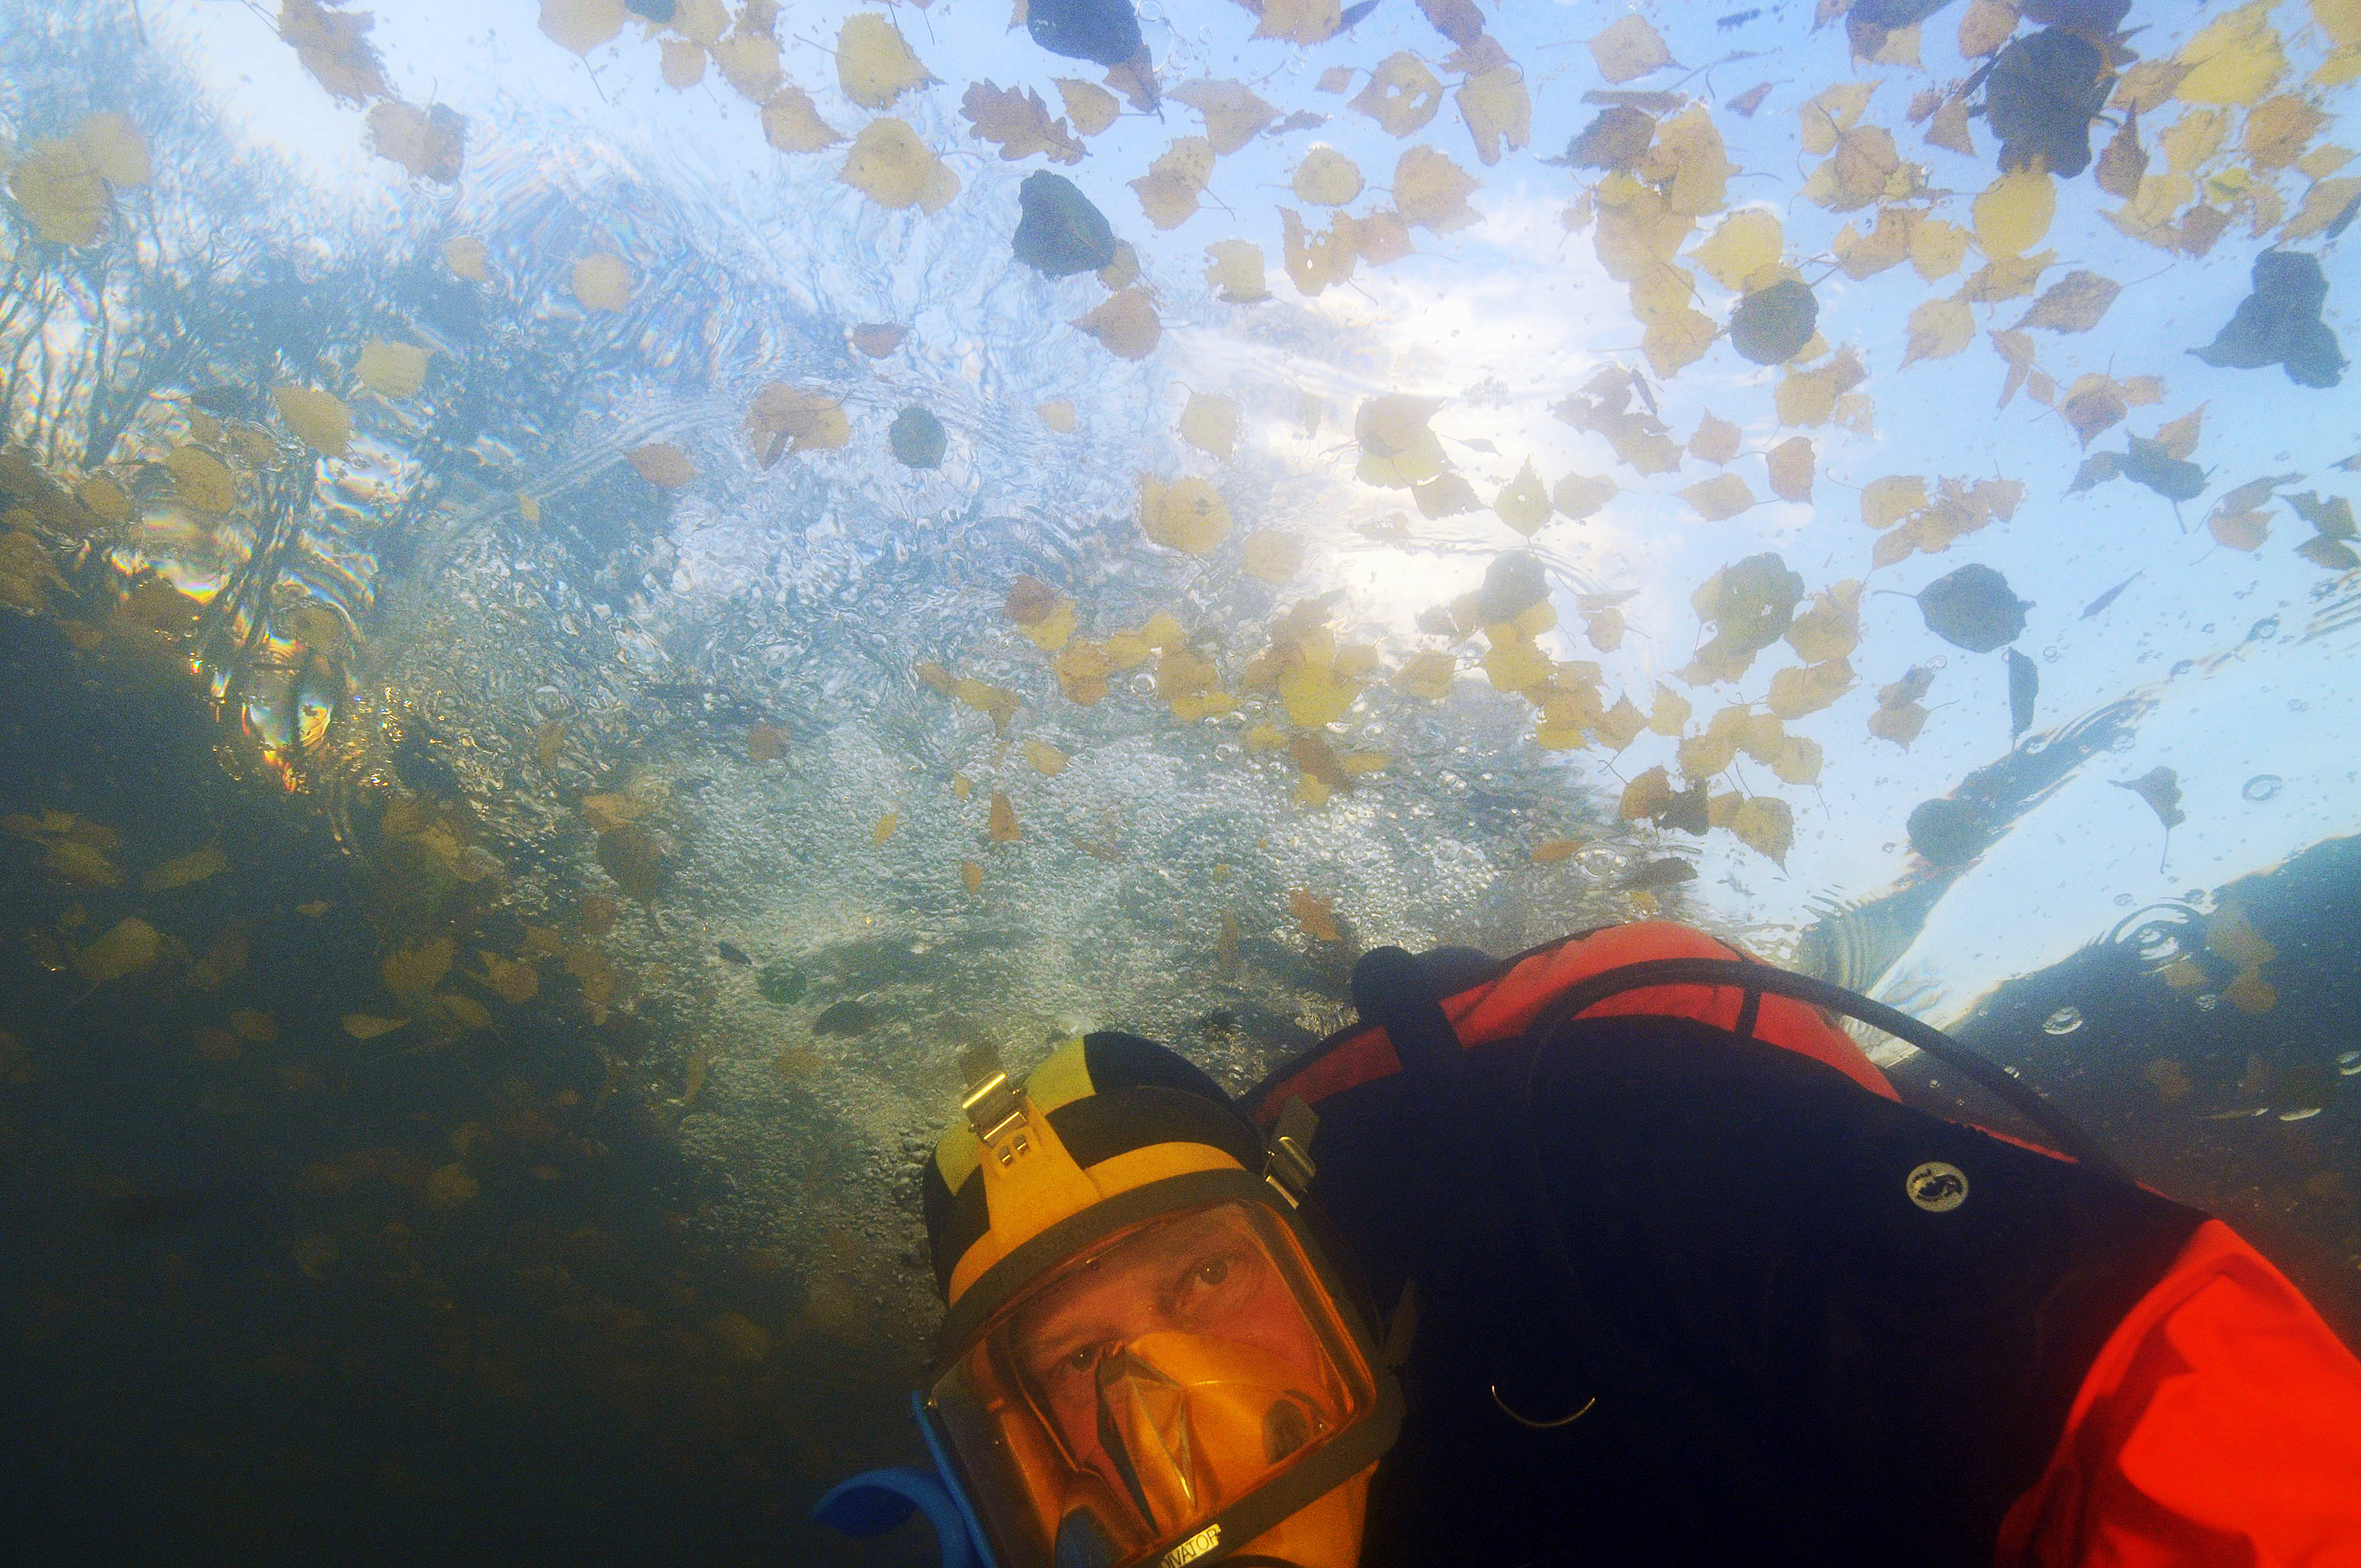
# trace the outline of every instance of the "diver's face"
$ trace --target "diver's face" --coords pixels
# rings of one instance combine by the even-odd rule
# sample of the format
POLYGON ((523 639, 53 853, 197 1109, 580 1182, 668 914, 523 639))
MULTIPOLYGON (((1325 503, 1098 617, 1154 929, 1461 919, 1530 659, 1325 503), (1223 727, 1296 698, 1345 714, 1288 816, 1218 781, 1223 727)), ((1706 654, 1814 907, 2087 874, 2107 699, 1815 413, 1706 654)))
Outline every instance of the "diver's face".
POLYGON ((1105 1462, 1096 1434, 1096 1368, 1103 1358, 1144 1334, 1180 1332, 1245 1344, 1278 1356, 1301 1370, 1315 1387, 1323 1362, 1317 1337, 1281 1276, 1236 1211, 1223 1209, 1178 1217, 1118 1242, 1076 1268, 1019 1312, 1013 1341, 1025 1373, 1077 1461, 1096 1468, 1105 1462))

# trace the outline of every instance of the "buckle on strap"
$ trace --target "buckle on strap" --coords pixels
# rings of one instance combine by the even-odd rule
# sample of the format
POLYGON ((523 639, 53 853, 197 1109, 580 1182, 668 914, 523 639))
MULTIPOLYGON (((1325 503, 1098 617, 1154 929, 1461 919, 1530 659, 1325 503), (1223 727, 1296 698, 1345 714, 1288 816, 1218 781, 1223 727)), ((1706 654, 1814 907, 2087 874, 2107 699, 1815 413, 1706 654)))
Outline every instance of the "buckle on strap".
POLYGON ((1281 1110, 1268 1144, 1264 1177, 1292 1207, 1300 1206, 1318 1169, 1309 1152, 1319 1124, 1318 1114, 1301 1097, 1290 1098, 1281 1110))
POLYGON ((968 1050, 961 1058, 962 1073, 968 1086, 961 1101, 961 1108, 979 1143, 1006 1167, 1029 1149, 1028 1124, 1023 1104, 1021 1088, 999 1065, 996 1049, 987 1044, 968 1050))

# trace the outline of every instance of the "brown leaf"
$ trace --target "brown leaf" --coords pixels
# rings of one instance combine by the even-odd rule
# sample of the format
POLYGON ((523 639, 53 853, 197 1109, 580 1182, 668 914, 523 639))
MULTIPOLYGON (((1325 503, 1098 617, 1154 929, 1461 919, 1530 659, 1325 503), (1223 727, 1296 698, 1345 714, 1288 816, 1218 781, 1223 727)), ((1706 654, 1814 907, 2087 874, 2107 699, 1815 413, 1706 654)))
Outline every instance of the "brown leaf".
POLYGON ((2102 191, 2127 202, 2136 198, 2148 164, 2148 155, 2139 143, 2137 130, 2137 112, 2135 108, 2126 114, 2125 123, 2101 154, 2093 176, 2102 191))
POLYGON ((2070 272, 2046 290, 2012 330, 2037 328, 2059 332, 2081 332, 2092 329, 2105 314, 2123 286, 2092 271, 2080 269, 2070 272))
POLYGON ((961 112, 978 138, 1000 145, 1000 159, 1013 162, 1040 152, 1051 161, 1067 164, 1081 162, 1086 149, 1060 121, 1052 119, 1038 93, 1013 88, 1004 90, 988 81, 969 85, 962 100, 961 112))
POLYGON ((1781 499, 1792 502, 1808 503, 1812 497, 1815 477, 1816 455, 1812 442, 1806 437, 1794 436, 1773 447, 1767 455, 1770 482, 1773 493, 1781 499))

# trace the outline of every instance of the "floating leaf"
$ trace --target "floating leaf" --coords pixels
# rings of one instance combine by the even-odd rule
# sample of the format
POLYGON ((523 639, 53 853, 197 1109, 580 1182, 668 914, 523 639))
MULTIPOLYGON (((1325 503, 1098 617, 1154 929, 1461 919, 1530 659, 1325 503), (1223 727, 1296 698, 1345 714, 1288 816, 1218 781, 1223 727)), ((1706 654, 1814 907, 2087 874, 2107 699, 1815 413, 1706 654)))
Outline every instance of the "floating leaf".
POLYGON ((408 344, 372 339, 365 345, 354 368, 357 377, 368 389, 388 398, 407 398, 423 389, 431 350, 408 344))
POLYGON ((887 116, 871 122, 855 139, 838 178, 862 191, 880 205, 895 211, 915 206, 928 215, 944 208, 961 189, 958 178, 902 119, 887 116))
POLYGON ((1735 474, 1724 473, 1708 480, 1686 487, 1677 493, 1708 521, 1725 521, 1752 507, 1757 501, 1742 478, 1735 474))
POLYGON ((1156 543, 1193 554, 1207 554, 1227 536, 1233 525, 1227 504, 1205 479, 1185 477, 1168 485, 1149 475, 1139 476, 1139 516, 1144 532, 1156 543))
POLYGON ((850 440, 850 422, 839 402, 822 394, 805 391, 779 383, 769 383, 758 389, 750 405, 744 433, 767 467, 785 453, 842 448, 850 440))
POLYGON ((2045 291, 2012 330, 2037 328, 2064 333, 2087 331, 2098 324, 2121 290, 2121 284, 2093 272, 2079 269, 2069 273, 2045 291))
POLYGON ((467 280, 482 283, 489 281, 488 247, 482 240, 467 236, 457 236, 445 241, 440 249, 445 265, 454 275, 467 280))
POLYGON ((627 16, 623 0, 541 0, 539 28, 562 48, 578 55, 587 55, 590 50, 612 41, 621 31, 627 16))
POLYGON ((892 22, 877 12, 861 11, 850 16, 840 27, 835 54, 840 86, 849 99, 865 107, 877 110, 888 109, 902 93, 933 80, 892 22))
POLYGON ((192 444, 175 447, 163 460, 164 466, 172 478, 175 494, 194 510, 215 515, 226 513, 236 505, 236 480, 232 471, 214 455, 192 444))
POLYGON ((2032 726, 2038 686, 2038 667, 2034 661, 2012 647, 2005 651, 2012 741, 2032 726))
POLYGON ((2023 632, 2029 602, 2017 601, 2002 574, 1987 566, 1970 564, 1933 582, 1916 596, 1927 627, 1947 641, 1974 652, 1990 652, 2011 641, 2023 632))
POLYGON ((1251 303, 1268 299, 1264 256, 1260 247, 1250 241, 1232 239, 1216 242, 1207 247, 1208 265, 1205 275, 1208 282, 1215 286, 1222 300, 1233 303, 1251 303))
POLYGON ((1405 223, 1441 234, 1478 222, 1478 214, 1466 205, 1466 197, 1478 188, 1478 182, 1444 155, 1422 144, 1407 149, 1398 161, 1391 184, 1397 209, 1405 223))
POLYGON ((2119 473, 2173 501, 2193 499, 2204 490, 2206 483, 2205 472, 2193 463, 2173 458, 2160 442, 2130 436, 2128 452, 2120 461, 2119 473))
POLYGON ((1784 241, 1783 225, 1777 214, 1755 207, 1730 214, 1692 254, 1696 262, 1726 289, 1742 291, 1757 278, 1779 267, 1784 241))
POLYGON ((907 466, 919 469, 939 468, 947 450, 947 433, 939 418, 924 408, 913 405, 901 411, 888 430, 889 446, 897 459, 907 466))
POLYGON ((1946 358, 1961 351, 1975 335, 1975 322, 1965 302, 1957 297, 1928 299, 1914 308, 1909 317, 1907 345, 1902 365, 1905 367, 1918 360, 1946 358))
POLYGON ((2038 164, 2060 178, 2072 178, 2090 164, 2089 125, 2104 104, 2113 82, 2098 49, 2091 40, 2063 27, 2050 27, 2009 43, 1993 62, 1986 84, 1987 121, 2000 139, 1999 167, 2009 171, 2038 164))
POLYGON ((1349 159, 1324 144, 1315 144, 1295 169, 1290 178, 1291 188, 1298 198, 1312 205, 1341 206, 1357 198, 1365 184, 1359 170, 1349 159))
POLYGON ((1113 295, 1071 324, 1100 341, 1108 351, 1124 359, 1138 361, 1153 352, 1163 330, 1150 296, 1143 290, 1128 289, 1113 295))
POLYGON ((2334 333, 2321 318, 2328 287, 2318 258, 2309 253, 2267 250, 2257 256, 2251 269, 2251 291, 2211 345, 2189 351, 2210 365, 2247 369, 2279 363, 2290 379, 2306 387, 2327 388, 2338 385, 2345 361, 2334 333))
POLYGON ((671 443, 654 443, 633 449, 625 455, 627 460, 642 479, 661 488, 676 488, 693 483, 698 476, 697 468, 685 452, 671 443))
POLYGON ((2250 104, 2261 97, 2284 71, 2286 63, 2278 34, 2268 21, 2274 0, 2254 0, 2248 4, 2216 18, 2184 45, 2176 62, 2189 68, 2172 91, 2182 102, 2198 104, 2250 104))
POLYGON ((1028 175, 1019 191, 1021 217, 1013 242, 1015 258, 1052 279, 1104 268, 1115 258, 1115 242, 1108 221, 1069 179, 1044 170, 1028 175))
POLYGON ((283 383, 273 389, 274 401, 282 419, 300 440, 327 457, 343 457, 349 448, 351 427, 349 411, 341 400, 321 389, 283 383))
POLYGON ((1065 58, 1088 60, 1110 68, 1126 63, 1142 52, 1144 44, 1131 0, 1031 0, 1017 13, 1036 45, 1065 58))
POLYGON ((1587 41, 1588 48, 1602 76, 1610 83, 1620 83, 1675 63, 1657 29, 1638 15, 1627 15, 1587 41))
POLYGON ((1417 57, 1405 51, 1388 56, 1372 71, 1370 80, 1347 106, 1376 120, 1390 135, 1400 138, 1413 133, 1432 120, 1442 101, 1444 86, 1417 57))
POLYGON ((1179 421, 1179 432, 1187 442, 1212 455, 1226 461, 1234 453, 1238 433, 1239 411, 1234 400, 1215 394, 1191 393, 1179 421))
POLYGON ((1907 515, 1925 510, 1928 503, 1925 479, 1918 476, 1888 476, 1872 481, 1861 491, 1861 509, 1863 524, 1872 529, 1885 529, 1907 515))
POLYGON ((411 1021, 406 1017, 388 1017, 355 1013, 342 1015, 341 1026, 347 1035, 357 1040, 367 1040, 405 1027, 411 1021))
POLYGON ((170 859, 148 870, 140 880, 144 891, 154 893, 182 887, 205 880, 229 868, 230 861, 218 845, 207 845, 202 849, 170 859))
POLYGON ((1303 547, 1294 539, 1266 528, 1246 535, 1241 545, 1241 566, 1247 574, 1274 587, 1282 585, 1293 577, 1301 568, 1303 559, 1303 547))
POLYGON ((1214 166, 1215 153, 1207 138, 1193 137, 1178 137, 1149 166, 1147 174, 1127 182, 1137 192, 1143 211, 1153 226, 1160 230, 1176 227, 1195 214, 1214 166))
POLYGON ((632 269, 619 257, 605 253, 597 253, 582 258, 571 271, 571 290, 582 305, 594 311, 620 312, 628 306, 638 280, 632 269))
POLYGON ((1238 82, 1215 80, 1187 82, 1172 90, 1170 97, 1198 109, 1205 121, 1205 139, 1217 156, 1228 156, 1240 150, 1279 115, 1274 107, 1238 82))
POLYGON ((2116 786, 2132 791, 2147 803, 2164 827, 2169 829, 2186 821, 2186 814, 2180 807, 2181 794, 2175 771, 2160 765, 2134 781, 2112 781, 2116 786))
POLYGON ((1045 401, 1036 406, 1036 412, 1045 426, 1060 434, 1071 434, 1078 427, 1077 411, 1070 400, 1058 399, 1045 401))
POLYGON ((2018 257, 2038 243, 2048 231, 2057 207, 2054 181, 2045 170, 2029 167, 2004 173, 1975 199, 1971 208, 1976 238, 1988 256, 1996 259, 2018 257))
POLYGON ((1059 122, 1052 119, 1038 93, 1015 88, 1004 90, 989 81, 970 85, 962 98, 961 112, 979 138, 999 145, 1001 159, 1014 162, 1040 152, 1057 163, 1078 163, 1087 149, 1059 122))
POLYGON ((1780 364, 1795 356, 1814 337, 1819 306, 1810 288, 1798 280, 1786 278, 1742 296, 1731 318, 1729 330, 1732 345, 1742 357, 1760 365, 1780 364))
POLYGON ((1737 455, 1741 433, 1735 423, 1718 418, 1708 410, 1704 412, 1688 445, 1689 455, 1701 461, 1725 465, 1737 455))
MULTIPOLYGON (((1631 171, 1646 155, 1655 137, 1656 121, 1653 116, 1631 105, 1616 104, 1604 109, 1569 143, 1564 160, 1568 166, 1614 171, 1631 171)), ((1775 240, 1772 250, 1774 260, 1777 249, 1775 240)), ((1776 216, 1771 215, 1775 232, 1776 216)))
POLYGON ((1332 904, 1316 897, 1307 890, 1297 889, 1290 891, 1290 912, 1306 934, 1322 942, 1338 942, 1343 940, 1334 920, 1332 904))
POLYGON ((1104 88, 1085 81, 1058 77, 1054 82, 1060 92, 1066 116, 1081 135, 1087 137, 1099 135, 1112 126, 1121 112, 1120 101, 1104 88))
POLYGON ((881 816, 873 828, 872 838, 873 846, 881 846, 894 837, 898 828, 899 816, 897 811, 887 811, 881 816))
POLYGON ((450 971, 456 954, 455 945, 448 937, 438 937, 421 943, 405 945, 390 953, 381 964, 381 976, 388 989, 400 996, 428 992, 450 971))
POLYGON ((1751 796, 1740 804, 1730 825, 1731 830, 1742 842, 1783 867, 1794 842, 1793 809, 1784 801, 1771 796, 1751 796))
POLYGON ((1581 521, 1597 514, 1619 490, 1611 478, 1589 477, 1576 473, 1563 477, 1552 489, 1550 498, 1553 510, 1571 520, 1581 521))
POLYGON ((1022 830, 1008 797, 1003 792, 994 791, 989 799, 987 832, 990 839, 996 842, 1012 842, 1022 839, 1022 830))
POLYGON ((807 92, 793 83, 781 84, 763 104, 759 118, 765 140, 777 150, 791 153, 810 153, 841 144, 845 137, 821 118, 817 105, 807 92))
POLYGON ((1532 106, 1522 71, 1510 63, 1467 76, 1453 95, 1474 141, 1480 160, 1488 165, 1498 164, 1504 149, 1521 149, 1529 145, 1532 106))

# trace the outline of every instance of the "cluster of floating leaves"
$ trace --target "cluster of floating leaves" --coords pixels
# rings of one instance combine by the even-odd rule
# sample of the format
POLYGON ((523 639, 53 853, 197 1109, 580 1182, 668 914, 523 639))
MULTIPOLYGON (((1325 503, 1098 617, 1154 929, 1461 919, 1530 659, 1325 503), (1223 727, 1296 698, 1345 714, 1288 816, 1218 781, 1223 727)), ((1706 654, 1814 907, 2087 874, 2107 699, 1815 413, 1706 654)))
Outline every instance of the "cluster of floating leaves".
MULTIPOLYGON (((1796 101, 1802 202, 1847 217, 1824 255, 1798 254, 1779 208, 1734 203, 1722 117, 1753 118, 1781 84, 1768 81, 1715 103, 1686 85, 1630 86, 1683 68, 1648 19, 1630 14, 1583 40, 1602 86, 1584 95, 1598 111, 1556 159, 1576 186, 1563 219, 1627 293, 1647 372, 1611 364, 1549 411, 1612 453, 1609 470, 1545 477, 1531 459, 1489 496, 1456 468, 1430 424, 1443 400, 1405 392, 1368 397, 1353 417, 1357 482, 1404 497, 1395 527, 1489 511, 1515 537, 1583 520, 1693 463, 1713 471, 1669 491, 1705 525, 1765 503, 1816 504, 1816 429, 1868 430, 1872 368, 1861 349, 1823 336, 1815 272, 1926 286, 1895 373, 1967 352, 1981 333, 2003 367, 1997 406, 2031 397, 2088 453, 2073 489, 2126 477, 2177 505, 2205 494, 2201 403, 2093 453, 2097 439, 2171 398, 2158 368, 2057 378, 2042 367, 2042 341, 2092 331, 2132 285, 2059 260, 2050 238, 2061 181, 2087 180, 2121 203, 2106 221, 2164 257, 2204 257, 2239 226, 2258 243, 2251 294, 2196 356, 2214 367, 2279 368, 2297 388, 2335 388, 2344 367, 2316 254, 2352 221, 2361 192, 2321 102, 2361 71, 2361 24, 2349 0, 2310 0, 2311 73, 2303 79, 2265 0, 2213 17, 2171 53, 2154 56, 2122 0, 1970 0, 1956 26, 1966 76, 1881 105, 1882 78, 1839 81, 1796 101), (1775 439, 1750 450, 1741 421, 1707 411, 1684 442, 1664 423, 1652 389, 1723 350, 1767 368, 1775 439), (1980 164, 1980 190, 1949 184, 1980 164)), ((1667 685, 1623 690, 1602 662, 1554 657, 1558 614, 1529 557, 1504 554, 1482 589, 1430 610, 1409 653, 1339 639, 1327 599, 1280 608, 1263 654, 1226 669, 1211 631, 1170 613, 1113 625, 1050 583, 1009 584, 1007 620, 1040 652, 1059 700, 1087 708, 1139 669, 1178 722, 1240 715, 1246 751, 1291 762, 1297 801, 1315 810, 1389 765, 1382 749, 1338 750, 1334 728, 1389 698, 1437 703, 1474 680, 1530 705, 1538 748, 1617 756, 1648 732, 1674 741, 1675 763, 1640 772, 1622 792, 1622 817, 1697 834, 1723 830, 1778 862, 1794 842, 1794 808, 1734 772, 1741 757, 1789 787, 1817 781, 1821 744, 1787 728, 1852 691, 1865 578, 2012 520, 2026 493, 2019 479, 1899 474, 1861 488, 1861 520, 1874 535, 1861 576, 1811 587, 1776 554, 1733 560, 1693 597, 1703 636, 1676 680, 1693 691, 1741 685, 1779 644, 1793 653, 1754 695, 1705 703, 1667 685)), ((1325 121, 1231 80, 1162 81, 1127 0, 1037 0, 1017 16, 1048 54, 1102 70, 1034 83, 946 82, 886 12, 854 12, 825 48, 786 35, 774 0, 540 0, 540 30, 566 51, 646 48, 675 90, 719 76, 785 158, 837 159, 837 177, 882 208, 936 214, 961 197, 961 180, 906 114, 913 96, 955 89, 966 134, 1003 161, 1082 166, 1120 114, 1182 105, 1202 120, 1127 180, 1137 218, 1111 219, 1069 178, 1042 168, 1025 179, 1011 253, 1048 279, 1093 273, 1108 293, 1071 324, 1125 360, 1152 355, 1163 335, 1162 293, 1120 228, 1177 229, 1208 209, 1225 157, 1325 121), (856 127, 812 93, 821 71, 863 119, 856 127)), ((1526 76, 1467 0, 1419 0, 1450 52, 1327 67, 1313 88, 1406 145, 1381 181, 1325 143, 1296 158, 1275 220, 1287 281, 1310 298, 1475 223, 1481 180, 1439 142, 1447 103, 1480 167, 1529 148, 1533 107, 1526 76)), ((397 407, 433 373, 427 345, 374 339, 348 345, 336 382, 291 378, 269 388, 269 419, 222 418, 191 403, 161 456, 50 477, 20 464, 0 545, 0 602, 40 613, 61 584, 53 563, 161 499, 214 519, 246 510, 294 451, 322 474, 352 454, 356 398, 397 407)), ((1303 539, 1237 522, 1220 475, 1242 442, 1237 402, 1192 393, 1175 433, 1213 472, 1139 471, 1136 516, 1144 543, 1285 590, 1305 564, 1303 539)), ((451 185, 466 176, 465 117, 392 93, 364 14, 324 0, 282 0, 277 31, 336 103, 364 106, 368 147, 423 181, 451 185)), ((11 154, 6 184, 30 241, 58 257, 106 242, 118 203, 152 174, 135 109, 105 110, 11 154)), ((2028 609, 1996 570, 1969 564, 1915 595, 1929 631, 1970 653, 2006 652, 2013 732, 2033 722, 2038 675, 2013 647, 2028 609)), ((2282 473, 2225 488, 2203 525, 2225 547, 2261 550, 2277 500, 2313 529, 2301 553, 2324 568, 2355 566, 2351 501, 2282 473)), ((852 445, 841 388, 778 382, 754 394, 742 421, 742 459, 759 469, 852 445)), ((1822 2, 1856 61, 1908 71, 1946 5, 1822 2)), ((634 899, 664 891, 664 850, 635 803, 592 806, 601 867, 634 899)), ((1020 729, 1032 699, 921 662, 916 676, 992 722, 996 740, 1047 773, 1066 755, 1020 729)), ((1206 283, 1242 313, 1273 299, 1267 235, 1246 231, 1206 245, 1206 283)), ((352 626, 323 604, 271 617, 294 645, 281 662, 335 687, 352 626)), ((405 798, 386 831, 461 877, 491 875, 434 801, 405 798)), ((569 291, 587 318, 628 311, 646 280, 628 258, 595 248, 570 260, 569 291)), ((1330 43, 1357 21, 1329 0, 1261 0, 1253 36, 1291 48, 1330 43)), ((1927 722, 1931 664, 1880 686, 1869 733, 1906 748, 1927 722)), ((895 417, 884 447, 905 467, 936 469, 964 434, 915 402, 895 417)), ((680 491, 704 478, 689 451, 658 441, 624 455, 647 486, 680 491)), ((1611 658, 1630 631, 1619 593, 1576 601, 1589 649, 1611 658)), ((370 1027, 415 1017, 470 1027, 467 1011, 416 985, 370 1027)), ((981 791, 980 844, 1009 846, 1024 835, 1007 790, 981 791)), ((487 243, 451 236, 440 258, 456 280, 491 280, 487 243)), ((873 358, 902 351, 908 326, 857 325, 851 343, 873 358)), ((196 609, 145 589, 141 615, 175 622, 196 609)), ((1080 411, 1060 400, 1037 410, 1049 431, 1072 433, 1080 411)), ((746 742, 756 758, 784 751, 785 734, 763 725, 746 742)))

